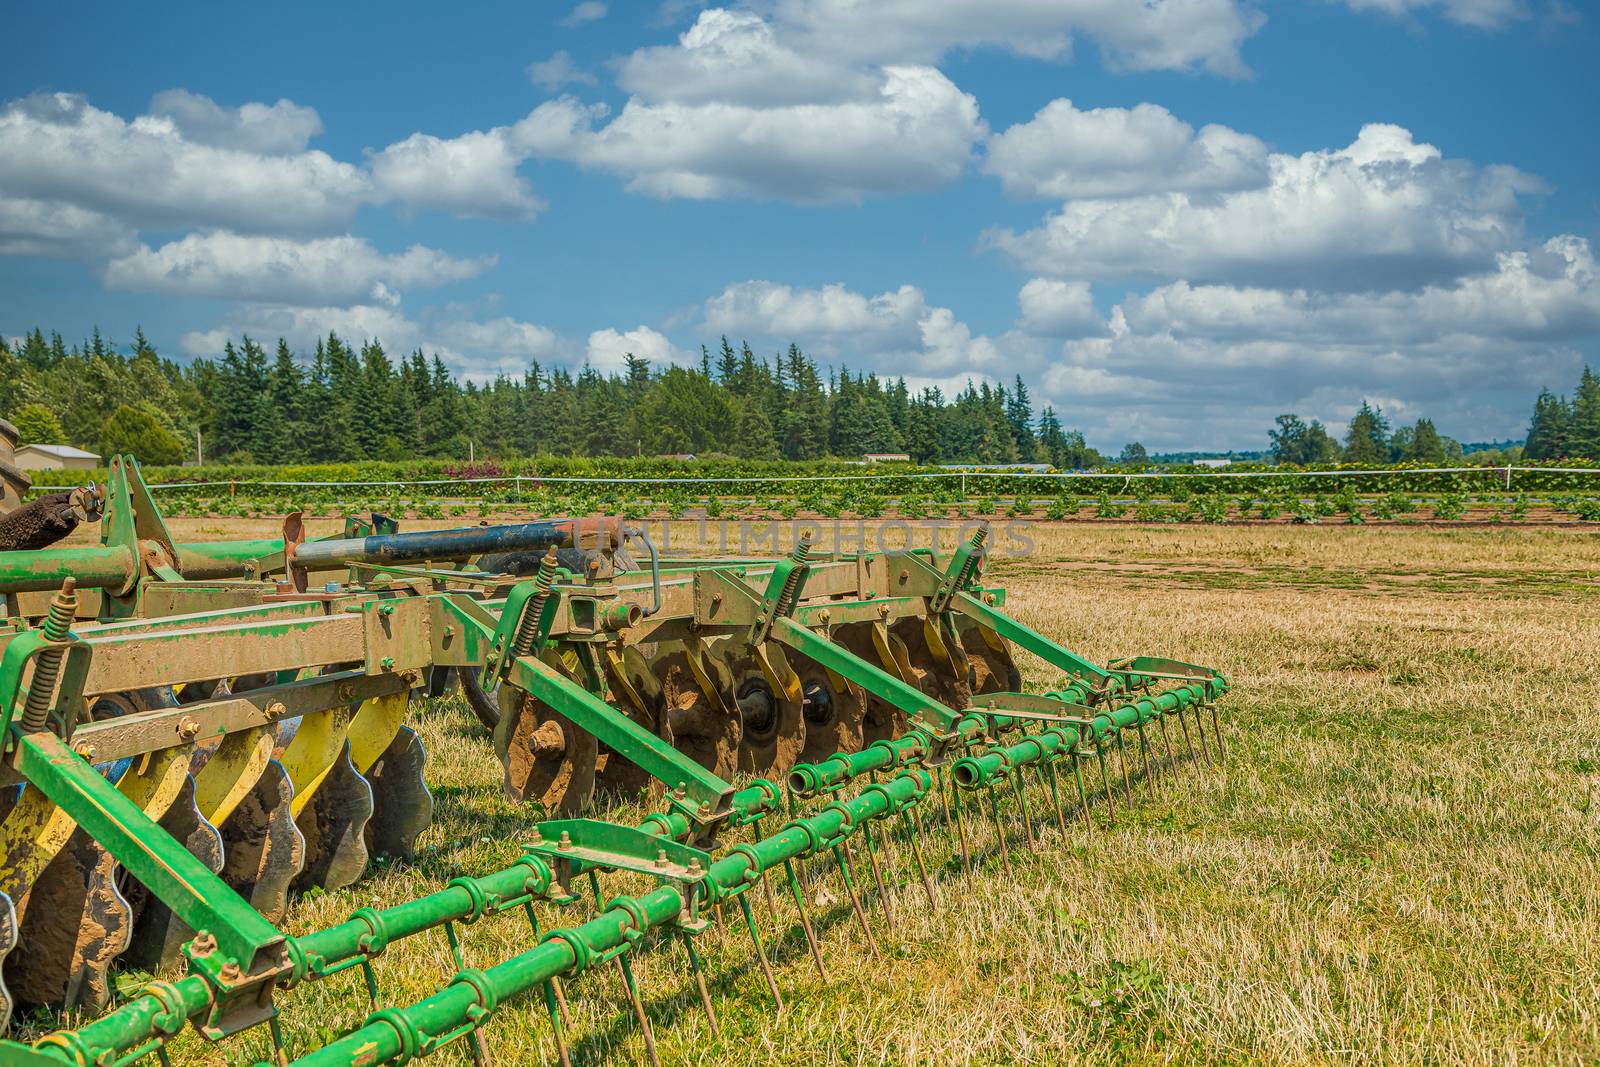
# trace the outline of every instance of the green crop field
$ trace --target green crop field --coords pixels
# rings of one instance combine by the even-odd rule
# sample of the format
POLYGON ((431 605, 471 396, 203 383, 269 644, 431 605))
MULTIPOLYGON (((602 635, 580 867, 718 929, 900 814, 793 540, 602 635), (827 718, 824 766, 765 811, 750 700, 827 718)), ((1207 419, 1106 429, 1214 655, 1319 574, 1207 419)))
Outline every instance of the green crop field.
MULTIPOLYGON (((1234 682, 1222 706, 1227 759, 1214 769, 1190 763, 1133 788, 1148 796, 1114 822, 1097 802, 1091 826, 1069 815, 1064 841, 1041 785, 1029 796, 1039 847, 1030 851, 1012 801, 1006 800, 1008 869, 991 823, 974 824, 982 871, 969 881, 948 845, 931 854, 942 903, 930 909, 905 851, 885 850, 889 900, 867 892, 875 955, 835 874, 818 867, 805 888, 820 920, 828 979, 815 972, 790 902, 755 909, 787 1007, 775 1013, 737 915, 703 940, 722 1037, 711 1036, 681 947, 663 940, 634 963, 665 1063, 1429 1063, 1595 1062, 1600 1050, 1600 689, 1599 542, 1586 529, 1098 525, 1041 527, 1032 556, 994 559, 992 576, 1010 589, 1009 609, 1024 622, 1099 660, 1140 650, 1218 665, 1234 682)), ((417 710, 438 809, 415 863, 378 869, 351 889, 303 897, 291 911, 291 933, 324 927, 362 906, 390 904, 511 861, 537 813, 505 800, 491 743, 462 705, 447 699, 417 710)), ((605 966, 570 983, 574 1063, 644 1062, 644 1049, 615 972, 605 966)), ((284 1035, 293 1054, 363 1021, 367 1000, 358 970, 285 996, 284 1035)), ((395 946, 374 968, 386 1004, 425 997, 455 972, 444 937, 432 933, 395 946)), ((541 1004, 512 1006, 486 1034, 493 1064, 556 1062, 541 1004)), ((463 931, 466 964, 497 962, 533 938, 509 917, 463 931)), ((259 1030, 216 1051, 187 1033, 171 1047, 172 1063, 249 1063, 271 1054, 259 1030)), ((271 520, 177 520, 178 538, 268 532, 271 520)), ((1025 687, 1041 692, 1059 680, 1023 663, 1025 687)), ((674 525, 675 547, 692 547, 696 524, 674 525)), ((460 1042, 438 1060, 470 1062, 460 1042)), ((613 814, 626 820, 644 809, 623 803, 613 814)))

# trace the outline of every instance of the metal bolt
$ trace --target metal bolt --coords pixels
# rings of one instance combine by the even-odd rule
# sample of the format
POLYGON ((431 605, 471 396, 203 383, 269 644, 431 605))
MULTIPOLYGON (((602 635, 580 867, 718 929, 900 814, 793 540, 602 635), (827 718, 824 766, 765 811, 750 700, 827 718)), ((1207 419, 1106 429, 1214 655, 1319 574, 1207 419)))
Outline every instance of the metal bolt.
POLYGON ((383 603, 378 606, 377 611, 379 615, 386 616, 393 616, 395 609, 394 605, 389 603, 383 603))
POLYGON ((560 836, 557 846, 557 848, 564 851, 569 850, 573 847, 569 832, 563 831, 560 836))
POLYGON ((191 716, 185 716, 179 722, 176 727, 178 735, 182 740, 187 741, 193 740, 198 734, 200 730, 200 723, 191 716))
POLYGON ((408 670, 401 672, 400 678, 409 686, 416 685, 420 678, 419 672, 409 668, 408 670))
POLYGON ((93 762, 97 754, 97 750, 94 745, 86 741, 81 741, 74 746, 74 750, 80 757, 89 762, 93 762))
POLYGON ((380 667, 385 670, 392 670, 395 662, 394 657, 390 656, 383 656, 380 661, 380 667))
POLYGON ((665 849, 658 850, 655 862, 655 867, 662 868, 668 866, 668 858, 665 849))
POLYGON ((890 607, 886 604, 880 604, 878 610, 880 617, 886 618, 890 613, 890 607))
POLYGON ((827 609, 823 609, 818 614, 818 618, 821 623, 826 624, 831 621, 831 611, 827 609))
POLYGON ((288 713, 287 705, 280 701, 274 701, 266 707, 264 714, 267 719, 271 720, 275 720, 284 716, 288 713))
POLYGON ((226 982, 232 982, 236 980, 240 977, 241 972, 237 963, 231 960, 224 963, 220 970, 220 978, 226 982))
POLYGON ((210 955, 216 948, 215 938, 207 931, 202 930, 196 934, 190 944, 190 954, 196 958, 204 958, 210 955))
POLYGON ((697 857, 691 857, 686 870, 692 875, 698 874, 702 869, 697 857))
POLYGON ((348 702, 354 699, 355 691, 353 684, 349 682, 344 682, 339 685, 337 689, 337 693, 341 701, 348 702))
POLYGON ((714 605, 718 605, 721 604, 724 598, 724 594, 720 591, 716 591, 712 593, 711 600, 714 605))

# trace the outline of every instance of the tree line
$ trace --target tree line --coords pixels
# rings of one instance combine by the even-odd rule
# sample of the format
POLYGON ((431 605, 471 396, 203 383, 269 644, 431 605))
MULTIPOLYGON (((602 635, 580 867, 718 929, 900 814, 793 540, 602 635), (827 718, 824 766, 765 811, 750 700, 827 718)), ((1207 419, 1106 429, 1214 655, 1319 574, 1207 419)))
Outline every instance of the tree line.
POLYGON ((769 359, 723 338, 716 354, 703 348, 699 366, 657 366, 630 354, 618 373, 530 365, 524 374, 481 384, 456 377, 438 356, 417 351, 394 359, 376 339, 354 346, 331 332, 305 358, 281 339, 271 351, 249 337, 226 343, 220 355, 183 364, 159 355, 140 329, 125 349, 95 332, 78 345, 35 329, 12 344, 0 339, 0 411, 18 426, 24 443, 72 444, 105 455, 132 453, 151 465, 193 461, 200 446, 207 461, 274 464, 482 456, 724 454, 743 458, 804 460, 904 452, 918 463, 1046 463, 1064 469, 1095 466, 1102 458, 1048 406, 1036 416, 1020 375, 1009 387, 970 383, 954 395, 844 369, 824 371, 795 345, 769 359))
POLYGON ((1586 364, 1572 399, 1554 394, 1548 389, 1542 390, 1536 400, 1523 453, 1524 458, 1542 460, 1579 458, 1600 459, 1600 380, 1586 364))
POLYGON ((1440 434, 1431 419, 1419 418, 1415 424, 1392 428, 1381 408, 1364 400, 1347 427, 1342 442, 1317 419, 1306 420, 1296 414, 1284 414, 1277 417, 1274 428, 1268 432, 1270 457, 1274 463, 1314 466, 1338 463, 1379 465, 1405 462, 1426 465, 1440 465, 1462 461, 1465 449, 1455 438, 1440 434))

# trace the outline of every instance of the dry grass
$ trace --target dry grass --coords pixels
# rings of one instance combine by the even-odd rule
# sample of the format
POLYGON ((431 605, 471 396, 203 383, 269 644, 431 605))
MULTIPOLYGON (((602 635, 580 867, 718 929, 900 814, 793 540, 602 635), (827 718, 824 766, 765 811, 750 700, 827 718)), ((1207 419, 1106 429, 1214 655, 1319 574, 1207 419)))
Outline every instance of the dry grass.
MULTIPOLYGON (((818 980, 788 907, 762 919, 789 1008, 776 1017, 738 928, 706 938, 723 1038, 710 1036, 680 949, 660 945, 637 963, 665 1063, 1407 1062, 1452 1063, 1594 1062, 1600 1055, 1600 832, 1595 803, 1600 725, 1599 623, 1593 610, 1600 542, 1577 530, 1071 526, 1035 528, 1036 554, 993 562, 1019 619, 1096 658, 1148 652, 1221 666, 1234 680, 1224 706, 1229 758, 1218 774, 1191 769, 1114 826, 1046 828, 1039 853, 1029 855, 1012 820, 1014 881, 991 850, 979 880, 965 881, 952 861, 940 868, 945 907, 931 912, 912 881, 895 895, 896 932, 872 912, 883 959, 871 957, 833 874, 810 888, 829 925, 822 942, 833 976, 818 980)), ((393 903, 512 860, 532 816, 503 799, 490 743, 458 705, 447 701, 420 713, 439 808, 415 866, 378 870, 354 888, 300 901, 292 932, 330 924, 359 906, 393 903)), ((576 981, 570 991, 578 1022, 575 1063, 642 1062, 644 1051, 613 972, 605 968, 576 981)), ((363 1018, 359 971, 283 997, 292 1053, 319 1044, 363 1018)), ((437 934, 394 947, 376 969, 387 1004, 424 997, 454 970, 437 934)), ((495 1064, 554 1061, 542 1008, 510 1004, 488 1032, 495 1064)), ((484 922, 465 937, 469 965, 488 965, 532 942, 510 919, 484 922)), ((174 1063, 251 1062, 267 1050, 253 1037, 208 1050, 190 1035, 173 1047, 174 1063)), ((246 522, 174 521, 181 538, 257 533, 246 522)), ((1023 665, 1030 688, 1056 681, 1047 671, 1023 665)), ((895 877, 911 875, 904 856, 893 855, 895 877)), ((439 1057, 466 1063, 459 1044, 439 1057)))

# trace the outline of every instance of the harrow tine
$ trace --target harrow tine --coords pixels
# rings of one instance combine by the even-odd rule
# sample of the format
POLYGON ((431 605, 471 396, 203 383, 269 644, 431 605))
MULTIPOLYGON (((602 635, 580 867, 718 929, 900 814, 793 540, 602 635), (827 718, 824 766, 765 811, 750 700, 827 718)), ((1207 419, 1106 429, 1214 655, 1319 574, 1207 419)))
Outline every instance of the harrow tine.
POLYGON ((693 945, 693 934, 683 929, 681 935, 698 991, 699 997, 713 1037, 720 1039, 721 1033, 698 954, 693 945))
POLYGON ((1104 756, 1104 750, 1102 744, 1097 740, 1094 747, 1101 774, 1104 794, 1108 809, 1109 818, 1115 823, 1116 817, 1116 807, 1104 756))
POLYGON ((825 983, 829 978, 812 925, 810 921, 804 899, 804 893, 792 861, 786 860, 784 864, 792 894, 798 911, 803 931, 820 977, 825 983))
MULTIPOLYGON (((551 1022, 560 1061, 564 1067, 571 1067, 570 1054, 565 1041, 564 1020, 570 1025, 570 1015, 559 978, 552 977, 542 983, 543 995, 551 1022)), ((524 902, 523 908, 536 942, 542 940, 540 925, 530 900, 524 902)))
POLYGON ((1081 753, 1076 747, 1072 753, 1073 771, 1083 826, 1086 834, 1093 833, 1094 825, 1090 815, 1087 798, 1087 794, 1081 769, 1082 759, 1081 753))
POLYGON ((1148 796, 1152 799, 1156 797, 1155 782, 1149 757, 1149 745, 1143 721, 1136 726, 1139 735, 1141 760, 1143 765, 1148 796))
POLYGON ((775 1003, 777 1012, 781 1014, 784 1009, 784 1003, 771 967, 749 903, 745 894, 741 893, 737 898, 751 936, 756 955, 775 1003))
POLYGON ((991 813, 995 829, 997 847, 1002 859, 1008 879, 1014 879, 1014 873, 1009 854, 1009 847, 1000 816, 998 796, 990 782, 988 793, 991 803, 991 813))
MULTIPOLYGON (((959 792, 955 798, 954 806, 957 837, 961 859, 967 877, 971 878, 973 874, 973 865, 968 844, 963 810, 959 792)), ((947 826, 948 824, 948 808, 947 810, 947 826)))
POLYGON ((1037 845, 1031 816, 1026 799, 1026 786, 1023 775, 1023 771, 1019 768, 1011 778, 1013 792, 1016 797, 1023 820, 1026 838, 1030 851, 1037 852, 1037 845))
POLYGON ((1120 758, 1119 762, 1121 773, 1124 795, 1130 812, 1134 803, 1131 787, 1131 782, 1128 767, 1128 759, 1123 731, 1119 729, 1114 732, 1118 751, 1120 758))
POLYGON ((1067 830, 1064 811, 1062 803, 1056 766, 1057 759, 1050 759, 1044 762, 1054 811, 1063 842, 1067 841, 1067 830))
POLYGON ((848 861, 838 845, 834 845, 832 851, 846 887, 851 904, 868 946, 870 952, 874 959, 882 959, 857 891, 848 861))
POLYGON ((863 828, 867 846, 866 850, 878 892, 879 898, 884 914, 886 925, 892 933, 896 928, 889 894, 882 875, 871 825, 870 823, 863 828))
POLYGON ((1214 769, 1214 765, 1204 730, 1203 717, 1198 708, 1194 712, 1196 732, 1199 738, 1202 752, 1208 769, 1214 769))
POLYGON ((652 1026, 643 1005, 632 970, 628 962, 628 952, 624 951, 614 958, 626 993, 640 1027, 647 1053, 653 1067, 660 1067, 660 1060, 658 1055, 652 1026))
POLYGON ((1179 780, 1179 767, 1173 751, 1165 714, 1160 714, 1156 720, 1159 726, 1166 754, 1169 773, 1175 782, 1179 780))
POLYGON ((914 821, 907 810, 901 809, 901 822, 903 835, 909 843, 922 885, 931 908, 937 910, 939 903, 935 889, 923 859, 920 840, 921 832, 920 817, 914 821))
MULTIPOLYGON (((1224 761, 1226 757, 1222 733, 1217 708, 1215 701, 1208 701, 1203 705, 1210 708, 1213 727, 1213 734, 1218 750, 1218 761, 1224 761)), ((1197 707, 1197 718, 1200 713, 1197 707)))

